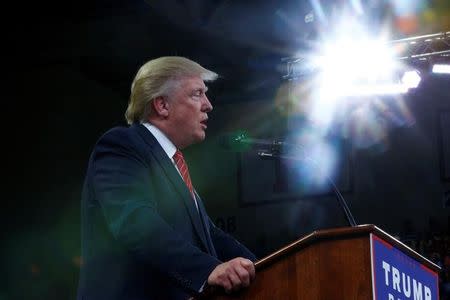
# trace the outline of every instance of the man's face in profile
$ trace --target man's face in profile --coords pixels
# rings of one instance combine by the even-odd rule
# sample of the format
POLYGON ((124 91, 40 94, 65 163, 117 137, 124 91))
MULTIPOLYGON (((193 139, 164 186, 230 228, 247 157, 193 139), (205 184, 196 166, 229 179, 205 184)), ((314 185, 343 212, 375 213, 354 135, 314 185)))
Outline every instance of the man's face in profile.
POLYGON ((175 90, 168 99, 169 109, 169 115, 168 120, 171 126, 174 130, 175 139, 179 142, 177 146, 182 149, 194 143, 202 142, 206 136, 207 121, 209 116, 206 114, 212 110, 212 106, 206 95, 207 89, 201 77, 195 76, 193 77, 187 77, 180 79, 180 83, 176 85, 175 90))

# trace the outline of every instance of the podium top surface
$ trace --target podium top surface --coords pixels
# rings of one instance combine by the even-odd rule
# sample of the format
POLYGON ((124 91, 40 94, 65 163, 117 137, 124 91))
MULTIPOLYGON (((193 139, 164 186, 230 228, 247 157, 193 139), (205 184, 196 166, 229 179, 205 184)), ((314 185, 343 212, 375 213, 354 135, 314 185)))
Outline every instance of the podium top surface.
POLYGON ((354 227, 346 227, 318 230, 317 230, 303 237, 292 243, 265 257, 255 263, 256 270, 261 270, 271 265, 283 257, 308 246, 328 240, 332 240, 341 239, 361 237, 366 235, 368 236, 372 233, 393 246, 407 255, 415 259, 436 272, 439 272, 441 268, 437 265, 415 251, 394 237, 372 224, 367 224, 363 225, 359 225, 354 227))

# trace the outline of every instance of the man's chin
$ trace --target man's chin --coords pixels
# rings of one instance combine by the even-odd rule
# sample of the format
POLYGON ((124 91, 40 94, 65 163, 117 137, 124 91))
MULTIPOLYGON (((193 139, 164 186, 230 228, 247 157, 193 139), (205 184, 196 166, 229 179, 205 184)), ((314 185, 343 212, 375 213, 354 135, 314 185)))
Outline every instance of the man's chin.
POLYGON ((206 132, 204 131, 200 133, 197 137, 197 143, 203 142, 205 140, 206 136, 206 132))
POLYGON ((204 132, 198 136, 198 141, 196 142, 201 142, 205 140, 206 136, 206 133, 204 132))
POLYGON ((196 144, 201 142, 205 140, 206 136, 205 132, 198 134, 193 137, 192 144, 196 144))

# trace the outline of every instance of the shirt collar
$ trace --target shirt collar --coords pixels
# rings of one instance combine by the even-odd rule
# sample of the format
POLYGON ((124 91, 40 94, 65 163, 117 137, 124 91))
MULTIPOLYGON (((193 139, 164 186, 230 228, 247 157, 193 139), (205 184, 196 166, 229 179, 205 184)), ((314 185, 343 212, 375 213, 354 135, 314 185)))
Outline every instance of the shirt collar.
POLYGON ((156 139, 170 159, 173 161, 173 156, 177 150, 176 147, 162 131, 158 128, 152 124, 147 122, 145 122, 141 124, 144 125, 152 134, 156 139))

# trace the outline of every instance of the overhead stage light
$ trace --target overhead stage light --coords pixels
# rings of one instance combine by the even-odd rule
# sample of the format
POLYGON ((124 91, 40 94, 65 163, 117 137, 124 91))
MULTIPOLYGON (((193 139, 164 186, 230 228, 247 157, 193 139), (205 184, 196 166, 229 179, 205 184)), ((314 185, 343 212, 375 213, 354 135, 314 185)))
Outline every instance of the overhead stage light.
POLYGON ((450 74, 450 65, 446 64, 434 64, 433 67, 432 71, 433 73, 450 74))
POLYGON ((404 73, 401 80, 403 85, 409 89, 412 88, 417 88, 421 80, 421 78, 418 71, 414 70, 410 71, 408 71, 404 72, 404 73))

